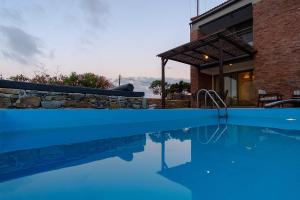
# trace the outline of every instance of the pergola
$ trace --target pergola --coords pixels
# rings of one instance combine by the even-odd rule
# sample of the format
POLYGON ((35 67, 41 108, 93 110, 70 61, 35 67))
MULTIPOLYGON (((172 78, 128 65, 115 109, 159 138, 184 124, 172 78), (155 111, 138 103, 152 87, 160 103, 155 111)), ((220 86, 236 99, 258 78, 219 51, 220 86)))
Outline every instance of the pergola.
POLYGON ((198 71, 218 66, 219 66, 219 78, 220 76, 219 86, 221 95, 225 94, 224 93, 224 84, 223 65, 246 60, 252 59, 256 51, 253 47, 241 39, 234 33, 225 30, 206 36, 194 41, 190 42, 167 51, 158 55, 161 59, 162 67, 162 72, 161 76, 162 86, 161 84, 162 92, 162 108, 165 108, 165 100, 166 96, 165 87, 165 67, 168 61, 171 60, 197 67, 198 71))

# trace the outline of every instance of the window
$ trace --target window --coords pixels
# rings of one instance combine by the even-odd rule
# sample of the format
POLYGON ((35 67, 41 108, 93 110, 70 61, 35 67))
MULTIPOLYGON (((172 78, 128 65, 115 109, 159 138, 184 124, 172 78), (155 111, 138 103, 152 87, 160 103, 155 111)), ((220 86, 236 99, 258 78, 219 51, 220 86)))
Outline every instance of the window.
MULTIPOLYGON (((233 105, 237 104, 242 105, 248 105, 255 101, 255 91, 253 83, 253 71, 245 71, 241 72, 236 72, 224 74, 224 91, 228 91, 227 98, 226 100, 228 104, 233 105)), ((214 88, 218 93, 219 91, 219 76, 214 76, 214 88)))

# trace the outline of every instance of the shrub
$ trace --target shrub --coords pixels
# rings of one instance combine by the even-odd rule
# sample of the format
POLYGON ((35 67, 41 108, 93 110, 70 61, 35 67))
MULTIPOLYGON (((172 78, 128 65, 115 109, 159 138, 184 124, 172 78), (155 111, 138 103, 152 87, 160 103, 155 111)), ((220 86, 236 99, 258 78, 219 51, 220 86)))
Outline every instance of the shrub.
POLYGON ((96 88, 107 89, 113 87, 113 85, 106 77, 97 75, 92 73, 77 74, 76 72, 72 72, 71 74, 67 76, 61 75, 55 76, 51 76, 48 74, 42 73, 40 74, 36 74, 33 78, 29 78, 21 74, 19 74, 15 76, 12 76, 8 79, 16 81, 28 82, 46 84, 65 85, 74 86, 78 86, 96 88))
POLYGON ((19 74, 15 76, 11 76, 9 79, 11 80, 25 82, 30 82, 30 78, 26 77, 25 75, 19 74))
POLYGON ((112 83, 107 79, 103 76, 101 76, 91 73, 78 74, 74 72, 72 72, 69 76, 64 78, 64 83, 65 85, 80 86, 96 88, 100 88, 104 89, 113 87, 112 83))

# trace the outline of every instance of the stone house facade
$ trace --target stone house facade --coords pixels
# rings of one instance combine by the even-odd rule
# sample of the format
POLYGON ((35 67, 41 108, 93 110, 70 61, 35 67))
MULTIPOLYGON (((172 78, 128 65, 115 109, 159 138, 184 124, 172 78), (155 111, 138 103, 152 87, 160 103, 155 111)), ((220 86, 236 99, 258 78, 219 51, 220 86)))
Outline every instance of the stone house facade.
MULTIPOLYGON (((254 48, 257 52, 254 57, 248 60, 230 63, 224 66, 225 88, 228 92, 228 99, 232 104, 243 105, 254 104, 256 101, 258 89, 263 89, 269 92, 276 92, 282 94, 286 98, 290 98, 294 90, 300 89, 300 0, 230 0, 202 14, 191 19, 191 30, 190 35, 191 41, 198 40, 205 36, 224 29, 229 30, 237 35, 254 48)), ((213 89, 218 90, 218 72, 217 67, 203 70, 199 70, 195 67, 191 66, 190 72, 191 82, 191 91, 195 94, 200 88, 213 89)))

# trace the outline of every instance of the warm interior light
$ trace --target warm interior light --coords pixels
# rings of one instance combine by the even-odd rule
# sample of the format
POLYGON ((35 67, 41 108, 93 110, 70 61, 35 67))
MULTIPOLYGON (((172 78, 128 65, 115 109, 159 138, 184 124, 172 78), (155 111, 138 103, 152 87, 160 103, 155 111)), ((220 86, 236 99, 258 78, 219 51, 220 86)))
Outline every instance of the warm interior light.
POLYGON ((230 68, 233 64, 229 64, 230 68))
POLYGON ((204 59, 207 59, 205 60, 209 59, 209 56, 208 55, 204 55, 204 59))
POLYGON ((245 79, 249 79, 250 77, 249 73, 247 73, 242 77, 245 79))

